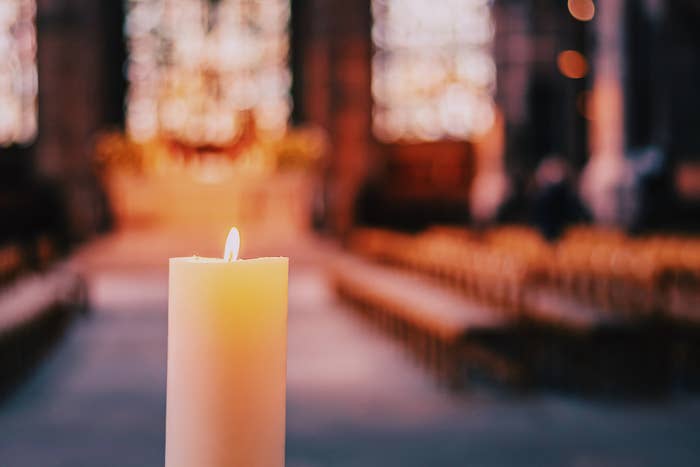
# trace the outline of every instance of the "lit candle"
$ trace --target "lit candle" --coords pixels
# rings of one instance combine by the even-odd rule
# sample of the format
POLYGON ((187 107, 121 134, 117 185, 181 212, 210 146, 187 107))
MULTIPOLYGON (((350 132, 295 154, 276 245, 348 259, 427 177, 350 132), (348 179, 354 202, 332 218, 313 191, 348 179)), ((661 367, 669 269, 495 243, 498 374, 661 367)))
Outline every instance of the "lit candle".
POLYGON ((169 266, 169 299, 166 446, 166 467, 282 467, 284 463, 288 258, 280 257, 237 260, 239 239, 237 229, 231 229, 223 259, 193 257, 171 258, 169 266))

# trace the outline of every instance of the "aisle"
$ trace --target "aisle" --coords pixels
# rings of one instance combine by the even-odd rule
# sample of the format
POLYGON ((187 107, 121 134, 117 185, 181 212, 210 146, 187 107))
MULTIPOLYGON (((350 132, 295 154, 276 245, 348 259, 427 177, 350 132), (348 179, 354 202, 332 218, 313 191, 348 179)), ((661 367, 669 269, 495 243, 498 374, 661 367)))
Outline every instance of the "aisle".
MULTIPOLYGON (((454 396, 437 387, 435 381, 395 342, 346 309, 329 290, 323 270, 324 259, 333 251, 327 246, 313 242, 305 247, 297 243, 290 278, 288 389, 288 467, 496 466, 509 465, 546 466, 695 466, 700 456, 700 435, 697 430, 700 410, 699 399, 630 404, 601 403, 551 395, 509 396, 482 389, 454 396)), ((160 256, 182 246, 184 239, 155 242, 159 235, 128 233, 100 240, 76 257, 87 273, 93 300, 93 314, 78 321, 55 352, 6 404, 0 407, 0 467, 141 467, 162 465, 164 437, 167 277, 160 256), (139 256, 126 260, 126 252, 139 256)))

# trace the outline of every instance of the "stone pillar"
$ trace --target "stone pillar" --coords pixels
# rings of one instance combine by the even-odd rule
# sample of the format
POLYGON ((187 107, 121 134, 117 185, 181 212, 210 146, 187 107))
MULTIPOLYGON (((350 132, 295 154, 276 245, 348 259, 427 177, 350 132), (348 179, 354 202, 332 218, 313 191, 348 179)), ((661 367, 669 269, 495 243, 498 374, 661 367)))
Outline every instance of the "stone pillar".
POLYGON ((347 2, 342 0, 295 0, 293 4, 297 9, 297 13, 306 15, 296 23, 299 30, 292 32, 299 35, 295 41, 296 46, 302 48, 297 58, 299 74, 294 78, 301 81, 298 101, 303 108, 297 115, 299 122, 320 126, 329 133, 329 153, 323 172, 326 222, 331 231, 342 235, 353 225, 355 199, 361 184, 365 178, 372 148, 372 140, 370 135, 371 101, 370 78, 371 50, 371 17, 369 0, 347 2))
POLYGON ((595 73, 591 101, 591 112, 592 116, 589 133, 590 159, 584 170, 582 181, 582 191, 596 221, 605 224, 615 224, 621 222, 627 203, 619 198, 620 186, 626 183, 624 179, 630 175, 625 166, 624 153, 625 149, 623 76, 624 46, 623 42, 624 32, 623 9, 625 0, 609 0, 597 3, 596 17, 593 21, 597 39, 597 47, 594 58, 594 67, 595 73))
POLYGON ((329 13, 333 23, 331 34, 330 63, 330 136, 333 155, 328 178, 330 205, 330 220, 332 229, 337 233, 344 234, 354 225, 354 209, 356 197, 367 173, 372 147, 370 132, 371 126, 371 92, 370 85, 371 43, 371 17, 369 0, 351 2, 335 0, 329 13))
MULTIPOLYGON (((106 30, 120 35, 122 28, 107 27, 113 22, 121 25, 123 17, 103 14, 105 3, 88 0, 38 0, 37 5, 39 108, 38 138, 36 145, 36 170, 57 182, 62 188, 68 209, 70 233, 73 238, 83 238, 93 233, 100 221, 104 207, 103 197, 92 167, 92 146, 94 134, 107 122, 115 124, 120 109, 110 110, 106 105, 113 76, 106 76, 106 70, 121 70, 122 66, 114 67, 112 61, 123 61, 123 55, 111 56, 105 46, 106 30)), ((115 80, 124 81, 119 75, 115 80)))

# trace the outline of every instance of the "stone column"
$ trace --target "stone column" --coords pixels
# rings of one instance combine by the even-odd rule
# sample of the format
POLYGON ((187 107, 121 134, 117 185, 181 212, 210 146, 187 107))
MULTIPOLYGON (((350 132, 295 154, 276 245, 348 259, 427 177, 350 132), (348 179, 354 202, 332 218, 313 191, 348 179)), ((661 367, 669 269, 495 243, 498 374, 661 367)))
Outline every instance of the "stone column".
POLYGON ((356 197, 367 173, 372 145, 370 133, 371 123, 371 94, 370 85, 371 43, 371 22, 370 5, 368 0, 348 2, 342 1, 333 1, 333 7, 330 13, 334 23, 331 40, 331 59, 330 132, 333 161, 330 168, 329 187, 331 226, 335 232, 342 234, 348 231, 354 223, 354 210, 356 197))
POLYGON ((625 148, 623 75, 624 63, 624 31, 623 10, 625 0, 608 0, 596 3, 597 9, 593 24, 597 39, 597 48, 593 59, 595 73, 591 98, 591 119, 589 137, 591 156, 583 172, 582 185, 582 193, 596 221, 603 224, 618 224, 626 210, 626 201, 619 196, 622 186, 627 184, 626 178, 630 175, 626 167, 624 155, 625 148))

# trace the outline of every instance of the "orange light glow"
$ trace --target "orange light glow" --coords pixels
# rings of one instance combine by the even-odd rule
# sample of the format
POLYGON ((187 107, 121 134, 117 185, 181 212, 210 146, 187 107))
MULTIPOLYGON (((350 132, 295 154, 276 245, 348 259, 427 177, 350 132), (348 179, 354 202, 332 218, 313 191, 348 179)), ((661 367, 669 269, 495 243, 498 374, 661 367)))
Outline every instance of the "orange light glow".
POLYGON ((595 3, 591 0, 568 0, 568 8, 571 15, 576 19, 582 21, 588 21, 592 20, 595 14, 595 3))
POLYGON ((572 50, 567 50, 560 53, 557 60, 559 71, 565 76, 572 79, 579 79, 585 77, 588 72, 588 63, 585 57, 579 52, 572 50))

